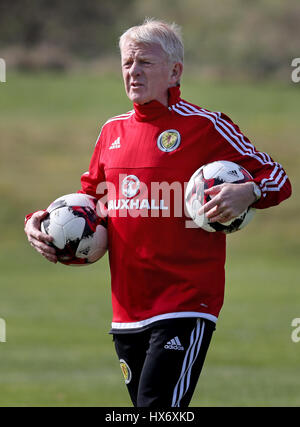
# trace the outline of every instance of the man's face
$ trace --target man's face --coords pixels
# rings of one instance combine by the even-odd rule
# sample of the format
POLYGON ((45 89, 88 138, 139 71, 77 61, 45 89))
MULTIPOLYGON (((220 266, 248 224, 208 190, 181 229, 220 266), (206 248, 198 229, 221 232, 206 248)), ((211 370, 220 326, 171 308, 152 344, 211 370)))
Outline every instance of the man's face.
POLYGON ((122 71, 126 93, 131 101, 139 104, 143 104, 151 101, 156 100, 167 106, 168 98, 168 88, 175 85, 179 78, 176 70, 179 65, 168 62, 167 55, 157 43, 152 45, 137 43, 131 40, 127 40, 123 46, 121 51, 122 71))

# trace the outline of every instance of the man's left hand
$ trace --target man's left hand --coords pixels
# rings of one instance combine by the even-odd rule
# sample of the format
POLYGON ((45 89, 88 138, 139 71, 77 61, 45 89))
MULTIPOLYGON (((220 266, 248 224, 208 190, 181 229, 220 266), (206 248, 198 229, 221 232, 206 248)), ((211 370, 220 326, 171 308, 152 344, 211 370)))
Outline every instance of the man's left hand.
POLYGON ((205 190, 205 195, 210 195, 211 200, 204 205, 199 211, 199 215, 205 215, 209 220, 211 222, 216 222, 225 223, 236 217, 246 210, 250 205, 254 203, 256 199, 253 190, 253 184, 250 182, 238 184, 236 183, 224 183, 205 190))

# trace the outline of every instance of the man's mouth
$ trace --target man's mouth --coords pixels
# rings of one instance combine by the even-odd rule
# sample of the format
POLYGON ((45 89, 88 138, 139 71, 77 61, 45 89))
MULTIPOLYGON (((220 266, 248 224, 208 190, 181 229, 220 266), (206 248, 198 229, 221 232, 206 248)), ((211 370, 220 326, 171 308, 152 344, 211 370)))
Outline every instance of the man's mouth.
POLYGON ((131 87, 136 88, 143 86, 143 84, 138 82, 132 82, 130 85, 131 87))

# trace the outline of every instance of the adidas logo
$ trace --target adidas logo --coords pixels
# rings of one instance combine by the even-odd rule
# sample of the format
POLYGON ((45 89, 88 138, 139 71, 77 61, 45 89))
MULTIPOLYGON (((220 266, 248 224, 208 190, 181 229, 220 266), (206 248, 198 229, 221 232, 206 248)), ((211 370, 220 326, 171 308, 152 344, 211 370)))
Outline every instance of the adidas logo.
POLYGON ((116 149, 121 147, 120 141, 120 137, 119 137, 110 145, 109 149, 111 150, 112 149, 116 149))
POLYGON ((179 340, 178 336, 176 336, 168 342, 167 343, 164 347, 165 349, 180 350, 184 350, 184 348, 181 344, 180 340, 179 340))

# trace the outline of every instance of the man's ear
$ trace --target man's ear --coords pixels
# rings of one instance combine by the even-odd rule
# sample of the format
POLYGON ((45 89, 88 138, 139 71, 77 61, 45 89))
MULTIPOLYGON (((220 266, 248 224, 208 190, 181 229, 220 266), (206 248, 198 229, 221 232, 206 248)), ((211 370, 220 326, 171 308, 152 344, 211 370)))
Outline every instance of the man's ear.
POLYGON ((173 85, 178 84, 182 75, 183 71, 183 64, 179 62, 178 63, 174 63, 171 72, 170 79, 170 83, 173 85))

